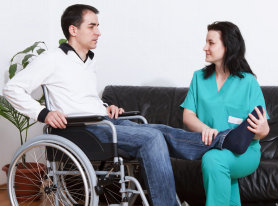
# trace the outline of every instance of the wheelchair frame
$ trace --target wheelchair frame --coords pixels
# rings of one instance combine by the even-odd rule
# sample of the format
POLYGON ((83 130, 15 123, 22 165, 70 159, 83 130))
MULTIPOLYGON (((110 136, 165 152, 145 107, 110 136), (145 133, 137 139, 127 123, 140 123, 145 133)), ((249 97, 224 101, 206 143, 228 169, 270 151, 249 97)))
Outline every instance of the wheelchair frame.
MULTIPOLYGON (((52 181, 51 186, 47 186, 47 191, 51 191, 47 195, 51 193, 53 197, 51 199, 53 205, 79 205, 79 203, 71 200, 72 198, 67 189, 59 191, 60 186, 66 187, 62 180, 57 180, 64 175, 80 175, 84 184, 84 201, 82 201, 82 205, 88 205, 93 206, 98 205, 98 196, 96 191, 98 186, 97 176, 107 177, 111 175, 121 177, 119 182, 121 186, 120 192, 122 197, 122 201, 119 205, 124 206, 131 205, 136 200, 131 198, 134 193, 136 198, 140 194, 144 206, 148 206, 149 204, 142 188, 137 179, 133 177, 125 175, 125 170, 122 158, 118 156, 117 143, 117 135, 115 127, 110 121, 105 120, 100 116, 91 116, 87 118, 85 122, 81 122, 79 118, 67 118, 68 126, 73 126, 78 124, 87 125, 107 125, 111 128, 112 134, 112 141, 114 144, 113 168, 109 171, 98 171, 94 169, 90 161, 82 150, 72 142, 63 137, 49 134, 50 128, 48 124, 44 129, 44 135, 32 138, 19 148, 12 159, 8 175, 8 188, 11 204, 14 206, 21 205, 22 200, 18 197, 16 187, 18 165, 20 164, 20 160, 23 156, 27 156, 28 151, 38 147, 43 147, 46 152, 46 148, 53 148, 62 152, 70 158, 72 162, 76 165, 78 171, 61 171, 56 166, 55 160, 54 162, 47 161, 44 177, 45 176, 52 181), (137 189, 125 187, 127 182, 132 182, 137 189)), ((147 121, 143 116, 135 115, 136 116, 119 117, 119 119, 140 119, 143 123, 147 123, 147 121)), ((44 92, 46 108, 50 110, 48 92, 46 86, 42 86, 44 92)), ((42 185, 44 180, 44 178, 39 173, 38 175, 42 185)), ((47 201, 51 201, 49 197, 47 201)), ((43 192, 46 192, 46 187, 43 192)))
MULTIPOLYGON (((103 182, 108 181, 110 176, 119 177, 121 200, 120 204, 109 204, 112 206, 118 205, 123 206, 133 205, 139 194, 144 206, 149 206, 146 196, 138 180, 134 177, 125 175, 125 166, 123 162, 123 158, 118 156, 117 141, 117 135, 115 127, 111 122, 106 120, 101 116, 91 116, 83 118, 79 117, 67 118, 68 126, 83 125, 108 125, 112 131, 113 153, 113 160, 112 167, 109 171, 103 170, 95 170, 92 164, 84 152, 75 144, 66 138, 56 135, 50 134, 50 125, 44 126, 44 135, 35 137, 29 140, 18 149, 11 162, 8 175, 8 189, 10 200, 12 206, 24 205, 29 201, 33 201, 38 198, 43 194, 47 196, 46 201, 51 202, 51 205, 59 206, 62 205, 77 206, 81 205, 88 206, 95 206, 99 204, 99 195, 102 191, 103 182), (18 175, 18 168, 21 163, 20 158, 34 156, 36 163, 44 173, 37 172, 35 175, 40 185, 40 189, 39 193, 35 193, 31 199, 21 201, 22 196, 19 195, 18 184, 19 181, 18 176, 23 176, 22 174, 18 175), (59 151, 62 155, 61 160, 66 156, 68 160, 59 162, 53 156, 53 160, 47 160, 48 156, 47 152, 50 148, 53 153, 59 151), (82 181, 80 190, 67 183, 71 179, 75 179, 76 177, 81 178, 77 181, 82 181), (39 166, 41 161, 45 161, 39 158, 46 158, 46 167, 39 166), (76 191, 81 191, 83 194, 76 199, 76 191), (71 169, 67 168, 69 163, 71 169), (36 154, 38 150, 40 153, 36 154)), ((147 121, 143 116, 137 115, 132 116, 127 116, 119 117, 119 119, 138 119, 147 125, 147 121)), ((42 86, 45 98, 45 102, 46 108, 50 110, 48 91, 45 85, 42 86)), ((179 200, 177 196, 178 203, 181 205, 179 200)), ((126 170, 130 171, 130 167, 126 170)))

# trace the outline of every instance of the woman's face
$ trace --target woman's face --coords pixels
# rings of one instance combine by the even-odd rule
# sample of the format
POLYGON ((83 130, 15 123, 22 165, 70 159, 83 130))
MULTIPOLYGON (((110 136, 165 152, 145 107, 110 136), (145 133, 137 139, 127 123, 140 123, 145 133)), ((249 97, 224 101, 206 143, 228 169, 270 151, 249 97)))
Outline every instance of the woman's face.
POLYGON ((225 48, 221 39, 221 33, 220 31, 210 30, 207 34, 205 47, 204 47, 203 51, 204 50, 206 54, 206 62, 215 63, 213 64, 217 65, 221 66, 222 64, 225 53, 225 48))

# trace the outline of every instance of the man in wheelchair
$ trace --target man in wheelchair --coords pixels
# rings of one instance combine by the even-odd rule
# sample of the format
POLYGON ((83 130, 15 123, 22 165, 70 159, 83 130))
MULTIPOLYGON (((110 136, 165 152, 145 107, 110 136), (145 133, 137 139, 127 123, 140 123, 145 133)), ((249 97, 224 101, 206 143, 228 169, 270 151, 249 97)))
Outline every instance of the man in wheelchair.
MULTIPOLYGON (((38 57, 25 69, 20 72, 11 80, 6 85, 3 93, 10 103, 20 112, 36 120, 48 124, 53 128, 62 130, 67 128, 69 117, 95 115, 103 116, 104 119, 114 124, 117 134, 117 146, 133 157, 140 159, 144 170, 148 191, 153 205, 160 206, 166 206, 177 205, 176 194, 173 174, 169 155, 167 145, 162 133, 157 129, 149 127, 141 127, 132 121, 118 119, 118 116, 124 113, 124 109, 118 107, 114 105, 106 106, 99 97, 97 91, 95 64, 94 53, 90 50, 96 48, 98 39, 100 36, 98 17, 97 18, 98 10, 91 6, 78 4, 70 6, 65 10, 61 18, 61 26, 68 43, 61 44, 59 48, 46 52, 38 57), (49 93, 49 109, 41 105, 31 97, 31 92, 42 85, 45 85, 49 93)), ((86 126, 86 130, 96 135, 102 143, 106 143, 111 142, 112 132, 108 125, 92 125, 86 126)))

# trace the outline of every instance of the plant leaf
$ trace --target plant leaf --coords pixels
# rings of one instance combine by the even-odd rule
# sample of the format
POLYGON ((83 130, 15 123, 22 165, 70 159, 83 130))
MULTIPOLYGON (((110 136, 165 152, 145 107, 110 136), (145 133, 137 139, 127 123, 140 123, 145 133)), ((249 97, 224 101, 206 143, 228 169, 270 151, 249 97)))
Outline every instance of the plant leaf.
POLYGON ((17 64, 11 64, 9 68, 9 77, 11 80, 14 76, 17 70, 17 64))
POLYGON ((60 39, 59 41, 59 45, 61 45, 63 43, 67 43, 67 40, 65 39, 60 39))
POLYGON ((0 95, 0 115, 7 119, 8 120, 18 128, 18 125, 15 119, 14 118, 14 112, 15 112, 13 107, 10 104, 4 97, 0 95))
MULTIPOLYGON (((12 106, 4 97, 0 95, 0 115, 2 116, 12 123, 19 131, 21 133, 30 127, 29 122, 30 118, 20 113, 12 107, 12 106)), ((36 123, 32 123, 31 125, 35 124, 36 123)), ((23 143, 23 140, 22 141, 23 143)))
POLYGON ((45 51, 46 50, 41 48, 37 50, 36 51, 38 55, 39 55, 45 51))
POLYGON ((28 125, 27 123, 27 126, 24 128, 22 129, 25 130, 30 128, 30 127, 37 123, 37 121, 36 121, 28 125))
POLYGON ((40 42, 36 42, 31 46, 27 47, 26 49, 21 52, 23 53, 27 53, 31 51, 33 52, 33 50, 37 47, 40 42))
POLYGON ((13 62, 14 58, 19 54, 27 53, 31 51, 33 52, 33 51, 40 43, 44 44, 45 43, 41 41, 37 41, 39 42, 36 42, 31 46, 28 47, 22 51, 15 54, 10 61, 11 62, 13 62))
POLYGON ((22 65, 24 70, 26 67, 29 63, 28 61, 26 62, 22 65))
POLYGON ((29 54, 25 56, 24 57, 22 61, 22 65, 24 65, 27 61, 28 63, 28 60, 32 57, 36 55, 33 54, 29 54))
POLYGON ((40 99, 36 100, 41 104, 43 104, 45 101, 44 95, 42 95, 40 99))

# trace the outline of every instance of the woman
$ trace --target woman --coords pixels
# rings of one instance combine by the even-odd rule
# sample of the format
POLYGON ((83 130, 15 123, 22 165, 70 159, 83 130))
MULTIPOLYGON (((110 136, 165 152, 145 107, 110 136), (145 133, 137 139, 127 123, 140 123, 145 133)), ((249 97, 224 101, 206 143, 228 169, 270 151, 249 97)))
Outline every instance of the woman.
POLYGON ((258 105, 265 107, 265 101, 261 90, 252 71, 245 58, 245 43, 237 26, 230 22, 216 22, 208 26, 208 31, 204 50, 206 54, 206 62, 212 63, 203 69, 195 72, 186 99, 180 106, 184 108, 183 117, 184 124, 192 131, 202 133, 202 141, 207 145, 211 144, 219 131, 236 128, 246 116, 250 117, 245 121, 249 123, 247 130, 255 134, 253 140, 245 152, 239 155, 231 151, 230 144, 237 134, 232 134, 233 138, 226 138, 223 144, 223 150, 213 149, 206 152, 202 158, 202 165, 203 179, 206 195, 206 206, 216 206, 241 205, 238 183, 238 178, 246 176, 255 171, 259 164, 260 158, 260 145, 258 139, 264 138, 269 133, 269 127, 267 123, 267 115, 264 109, 260 112, 256 107, 258 105), (258 116, 249 114, 254 108, 258 116))

